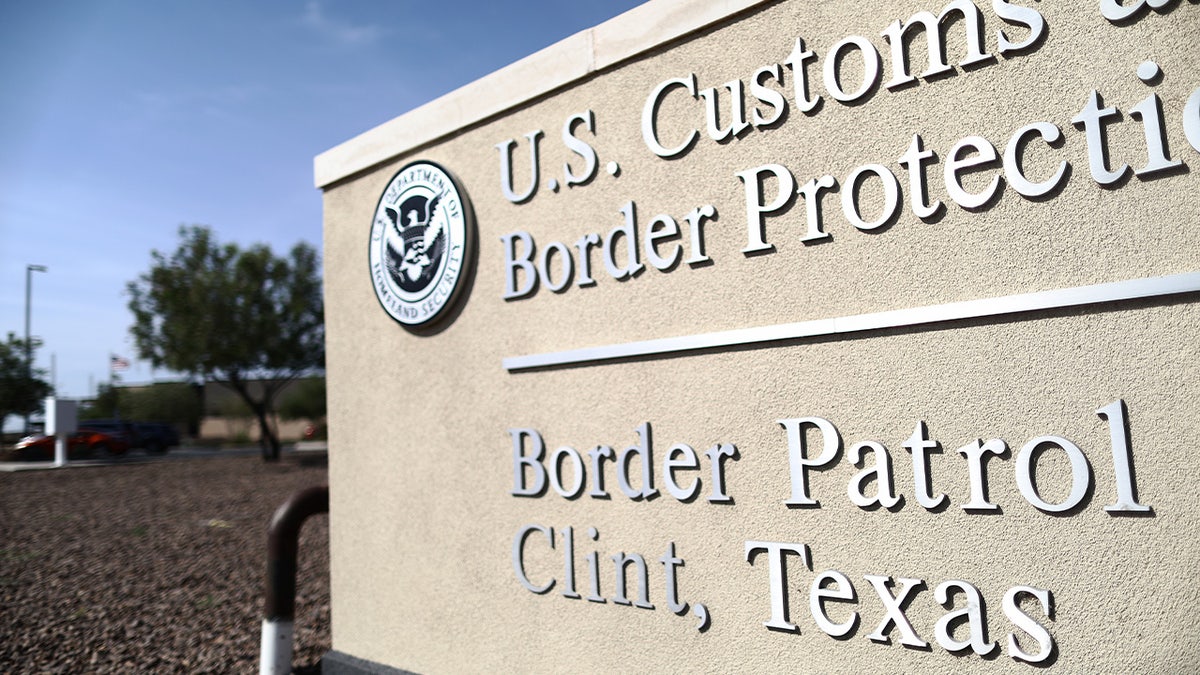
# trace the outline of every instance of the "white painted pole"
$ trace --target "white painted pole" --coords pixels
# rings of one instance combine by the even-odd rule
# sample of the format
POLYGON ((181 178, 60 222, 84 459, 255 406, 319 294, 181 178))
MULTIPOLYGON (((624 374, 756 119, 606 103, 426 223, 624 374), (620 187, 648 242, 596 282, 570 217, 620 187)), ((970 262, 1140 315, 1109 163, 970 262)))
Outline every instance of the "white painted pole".
POLYGON ((68 441, 67 434, 60 432, 55 434, 55 454, 54 467, 64 467, 67 463, 67 453, 68 441))
POLYGON ((264 619, 262 625, 261 651, 260 658, 260 675, 289 675, 292 670, 292 658, 294 623, 290 620, 276 620, 264 619))
POLYGON ((61 467, 67 464, 68 437, 77 430, 78 419, 77 402, 59 399, 52 396, 45 399, 45 434, 55 437, 54 467, 61 467))

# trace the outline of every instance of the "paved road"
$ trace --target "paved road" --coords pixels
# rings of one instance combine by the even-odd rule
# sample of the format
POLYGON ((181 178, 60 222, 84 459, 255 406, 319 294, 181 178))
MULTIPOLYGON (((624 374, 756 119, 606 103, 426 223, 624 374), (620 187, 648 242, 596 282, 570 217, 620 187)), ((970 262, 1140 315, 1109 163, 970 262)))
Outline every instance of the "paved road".
MULTIPOLYGON (((194 446, 184 446, 173 448, 168 453, 152 454, 139 450, 134 450, 124 455, 112 457, 70 461, 64 468, 81 467, 112 466, 189 459, 258 455, 262 450, 256 445, 216 449, 194 446)), ((325 452, 325 445, 314 443, 284 444, 282 457, 316 455, 325 452)), ((0 462, 0 472, 6 472, 55 469, 54 462, 0 462)))

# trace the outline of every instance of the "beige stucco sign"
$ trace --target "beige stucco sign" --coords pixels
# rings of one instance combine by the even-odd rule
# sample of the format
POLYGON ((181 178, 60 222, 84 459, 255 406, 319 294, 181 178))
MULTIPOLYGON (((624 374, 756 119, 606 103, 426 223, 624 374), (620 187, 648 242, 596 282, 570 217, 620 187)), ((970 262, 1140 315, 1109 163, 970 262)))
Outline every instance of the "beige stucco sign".
POLYGON ((318 156, 315 171, 325 202, 334 655, 346 673, 378 666, 421 672, 751 671, 1184 672, 1200 663, 1190 626, 1200 594, 1187 580, 1200 568, 1200 452, 1200 182, 1200 6, 1190 1, 1056 3, 1030 0, 892 0, 876 3, 657 0, 556 45, 318 156))

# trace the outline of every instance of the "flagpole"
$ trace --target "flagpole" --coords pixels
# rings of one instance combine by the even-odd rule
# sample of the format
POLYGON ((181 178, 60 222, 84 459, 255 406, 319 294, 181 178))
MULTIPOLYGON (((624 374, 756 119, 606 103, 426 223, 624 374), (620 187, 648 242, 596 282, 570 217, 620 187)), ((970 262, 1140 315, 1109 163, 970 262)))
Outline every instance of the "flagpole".
POLYGON ((112 391, 114 402, 114 414, 117 419, 120 419, 119 402, 119 393, 115 387, 116 372, 128 369, 131 365, 129 360, 114 353, 110 352, 109 359, 109 367, 110 389, 112 391))
POLYGON ((121 418, 119 408, 119 398, 118 393, 115 387, 115 366, 117 357, 114 353, 110 352, 108 361, 109 375, 109 382, 110 390, 113 400, 113 413, 115 419, 120 420, 121 418))

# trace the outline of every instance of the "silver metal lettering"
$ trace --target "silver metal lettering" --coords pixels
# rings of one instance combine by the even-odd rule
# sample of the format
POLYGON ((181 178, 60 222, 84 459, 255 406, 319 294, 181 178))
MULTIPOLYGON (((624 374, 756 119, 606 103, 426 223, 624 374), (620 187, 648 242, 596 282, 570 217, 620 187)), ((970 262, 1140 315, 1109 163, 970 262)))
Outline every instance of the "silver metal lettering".
POLYGON ((553 292, 559 292, 569 286, 574 274, 574 264, 568 247, 560 242, 550 242, 543 249, 539 257, 538 268, 541 278, 547 289, 553 292), (562 265, 562 278, 557 282, 552 281, 552 276, 550 270, 550 257, 557 252, 562 265))
POLYGON ((678 470, 695 470, 699 468, 699 460, 693 448, 683 443, 677 443, 668 450, 664 458, 663 471, 663 479, 670 495, 681 501, 692 499, 700 489, 700 481, 698 477, 693 479, 686 489, 679 486, 676 482, 674 472, 678 470), (675 459, 676 454, 682 455, 681 459, 675 459))
POLYGON ((931 494, 931 480, 928 456, 929 451, 938 449, 938 442, 928 439, 925 421, 918 421, 912 435, 903 445, 911 454, 914 479, 914 488, 916 499, 921 506, 930 510, 940 507, 948 498, 945 494, 939 493, 936 497, 931 494))
POLYGON ((844 216, 856 228, 863 231, 869 231, 881 227, 895 216, 899 207, 899 181, 890 170, 879 164, 869 164, 859 167, 846 178, 843 191, 841 196, 844 216), (858 195, 862 182, 868 173, 872 173, 880 178, 884 194, 884 205, 880 215, 875 221, 867 221, 861 216, 857 202, 858 195))
POLYGON ((766 551, 768 555, 768 568, 771 618, 762 624, 769 629, 791 632, 799 632, 798 626, 788 622, 786 573, 784 559, 784 552, 799 555, 805 566, 810 566, 807 545, 760 541, 745 541, 745 560, 752 565, 758 552, 766 551))
POLYGON ((1067 161, 1060 162, 1058 169, 1050 179, 1039 183, 1032 182, 1024 175, 1019 151, 1026 138, 1035 133, 1047 144, 1053 144, 1063 137, 1061 131, 1056 125, 1046 122, 1036 122, 1020 128, 1013 134, 1006 147, 1003 163, 1007 180, 1020 195, 1029 198, 1042 197, 1059 187, 1066 178, 1068 167, 1067 161))
POLYGON ((711 205, 704 205, 694 209, 683 217, 689 223, 690 241, 690 250, 691 254, 685 262, 693 266, 712 261, 710 257, 705 254, 705 245, 703 226, 705 220, 713 220, 716 216, 716 208, 711 205))
POLYGON ((1084 129, 1086 138, 1090 171, 1095 181, 1101 185, 1110 185, 1120 180, 1129 169, 1128 165, 1121 164, 1111 172, 1106 165, 1107 148, 1106 121, 1120 118, 1120 113, 1114 108, 1101 108, 1101 101, 1098 91, 1091 90, 1088 102, 1076 117, 1071 120, 1073 124, 1084 129))
POLYGON ((1007 637, 1008 652, 1012 658, 1034 664, 1040 663, 1048 659, 1054 651, 1054 641, 1049 632, 1021 610, 1017 598, 1023 594, 1032 595, 1038 602, 1043 612, 1048 617, 1052 616, 1053 605, 1050 591, 1027 586, 1014 586, 1007 591, 1003 600, 1003 612, 1012 623, 1032 637, 1038 644, 1038 653, 1032 654, 1021 648, 1012 632, 1007 637))
POLYGON ((520 231, 501 236, 500 240, 504 243, 505 289, 503 297, 506 300, 521 298, 530 295, 536 289, 537 281, 537 271, 531 260, 534 252, 534 244, 532 236, 528 233, 523 231, 520 231), (516 242, 520 241, 524 248, 524 253, 518 256, 516 242), (519 272, 524 272, 524 283, 518 289, 518 280, 519 272))
POLYGON ((1008 450, 1006 443, 1000 439, 991 439, 985 442, 977 439, 971 443, 958 449, 958 453, 962 455, 967 459, 970 485, 970 501, 961 507, 969 511, 996 511, 1001 510, 999 506, 988 501, 986 484, 984 478, 984 464, 987 454, 999 456, 1008 450))
POLYGON ((631 554, 619 553, 611 556, 615 570, 615 591, 612 600, 615 604, 630 605, 645 609, 654 609, 654 605, 649 602, 648 591, 648 572, 645 560, 641 555, 636 553, 631 554), (627 570, 630 563, 634 564, 637 570, 638 592, 638 598, 637 602, 631 602, 627 596, 627 570))
POLYGON ((607 272, 615 279, 619 280, 633 277, 644 269, 644 265, 640 263, 638 253, 636 223, 636 204, 631 200, 621 207, 619 211, 624 217, 624 223, 610 231, 604 238, 602 247, 603 259, 607 272), (619 238, 624 238, 626 247, 626 264, 622 267, 617 264, 615 250, 615 244, 619 238))
POLYGON ((1125 401, 1120 399, 1097 410, 1096 414, 1106 421, 1109 427, 1117 495, 1117 502, 1104 508, 1109 513, 1140 512, 1152 512, 1152 507, 1138 503, 1134 482, 1133 457, 1129 442, 1128 419, 1125 401))
POLYGON ((1146 6, 1157 10, 1167 6, 1175 0, 1136 0, 1127 6, 1123 6, 1119 0, 1100 0, 1100 10, 1102 15, 1111 22, 1120 22, 1132 17, 1146 6))
POLYGON ((674 78, 663 81, 651 93, 644 104, 641 123, 642 137, 647 147, 657 156, 667 158, 676 156, 686 151, 695 141, 699 134, 695 129, 691 130, 683 142, 672 148, 668 148, 662 145, 658 138, 657 123, 657 112, 663 98, 669 91, 677 87, 683 87, 695 98, 697 94, 696 76, 691 74, 685 78, 674 78))
POLYGON ((517 142, 513 139, 509 139, 493 146, 500 151, 500 178, 501 188, 505 198, 514 203, 521 203, 531 198, 536 191, 539 179, 539 164, 538 141, 544 133, 540 130, 528 132, 525 136, 529 143, 530 151, 530 184, 522 193, 516 193, 513 188, 512 159, 512 148, 517 142))
POLYGON ((737 449, 733 444, 721 443, 711 447, 705 453, 710 462, 712 487, 708 501, 712 503, 730 503, 734 500, 727 494, 724 477, 723 462, 725 458, 737 459, 738 455, 737 449))
MULTIPOLYGON (((601 595, 601 591, 599 573, 598 551, 593 550, 588 554, 587 559, 589 572, 590 588, 590 592, 586 599, 591 602, 604 604, 608 601, 601 595)), ((589 527, 587 534, 592 541, 598 540, 598 530, 594 527, 589 527)))
POLYGON ((513 456, 513 471, 514 487, 510 495, 515 496, 538 496, 545 487, 547 477, 541 462, 545 452, 544 442, 539 432, 530 428, 519 428, 507 430, 512 438, 513 456), (525 438, 531 439, 534 450, 530 455, 523 454, 524 442, 525 438), (534 478, 532 486, 527 486, 525 478, 526 469, 532 470, 534 478))
POLYGON ((564 543, 564 572, 563 577, 564 583, 564 587, 561 593, 564 597, 575 599, 581 599, 580 594, 576 591, 575 582, 574 553, 574 532, 572 527, 568 526, 560 530, 564 543))
POLYGON ((592 477, 592 486, 588 493, 590 497, 601 498, 609 498, 609 493, 603 488, 603 473, 602 468, 603 460, 615 461, 615 453, 612 447, 600 445, 589 451, 589 455, 591 459, 592 477))
POLYGON ((1196 88, 1190 95, 1185 105, 1182 117, 1182 121, 1186 137, 1190 145, 1198 152, 1200 152, 1200 88, 1196 88))
POLYGON ((551 590, 556 582, 553 578, 541 586, 534 585, 529 579, 524 568, 524 544, 529 535, 535 532, 540 532, 545 535, 551 549, 554 548, 553 530, 539 525, 525 525, 514 538, 512 548, 512 564, 518 580, 526 589, 536 594, 544 594, 551 590))
POLYGON ((600 244, 600 236, 592 232, 582 236, 575 244, 578 251, 579 271, 579 275, 577 285, 581 287, 591 286, 597 283, 595 279, 591 276, 591 266, 590 249, 600 244))
POLYGON ((648 222, 644 245, 647 261, 657 270, 666 271, 676 264, 682 255, 682 246, 677 243, 671 247, 670 252, 666 257, 659 255, 657 247, 659 241, 672 241, 680 237, 680 230, 675 220, 668 215, 660 214, 648 222))
POLYGON ((1142 177, 1173 170, 1182 166, 1182 162, 1177 160, 1171 162, 1167 148, 1161 99, 1156 94, 1152 94, 1130 109, 1130 116, 1142 122, 1147 149, 1147 162, 1145 166, 1135 171, 1135 175, 1142 177))
POLYGON ((737 177, 744 183, 745 191, 746 211, 747 244, 741 251, 745 254, 761 251, 773 250, 773 246, 766 243, 764 215, 777 212, 789 202, 795 189, 795 179, 787 168, 778 164, 768 164, 736 173, 737 177), (764 204, 764 179, 772 175, 778 183, 777 192, 769 204, 764 204))
POLYGON ((759 68, 750 78, 750 91, 757 101, 771 106, 771 112, 769 117, 765 117, 756 105, 752 112, 753 123, 756 128, 769 127, 780 122, 787 107, 786 101, 781 93, 764 85, 763 80, 768 75, 776 81, 782 83, 782 70, 780 64, 773 64, 759 68))
POLYGON ((945 187, 952 200, 961 206, 969 209, 981 207, 993 198, 1000 186, 1000 177, 996 174, 981 192, 972 194, 962 188, 960 172, 966 169, 977 168, 986 168, 995 164, 998 158, 996 148, 986 139, 979 136, 969 136, 962 139, 947 153, 944 174, 945 187))
POLYGON ((791 498, 784 503, 789 506, 820 507, 820 502, 808 496, 807 483, 807 473, 809 469, 823 467, 832 463, 841 449, 842 441, 837 429, 829 420, 817 417, 799 418, 776 420, 787 432, 791 483, 791 498), (815 427, 821 432, 822 442, 822 450, 816 458, 808 458, 807 441, 805 430, 807 426, 815 427))
POLYGON ((820 197, 822 192, 835 189, 837 185, 837 180, 828 174, 816 179, 811 179, 802 186, 797 192, 805 200, 807 232, 801 239, 802 242, 812 242, 827 239, 832 236, 823 230, 823 218, 821 208, 820 197))
POLYGON ((561 446, 554 451, 548 461, 548 469, 550 484, 553 490, 564 498, 571 499, 579 494, 583 486, 585 478, 582 458, 576 450, 569 446, 561 446), (574 473, 574 481, 571 487, 565 486, 562 480, 562 462, 564 458, 570 460, 574 473))
POLYGON ((659 491, 653 486, 653 467, 651 447, 651 435, 649 422, 645 422, 637 427, 638 442, 633 445, 627 447, 620 452, 617 462, 618 470, 618 483, 623 493, 632 500, 648 499, 658 495, 659 491), (631 461, 635 456, 639 458, 641 469, 641 489, 634 488, 629 479, 629 469, 631 461))
POLYGON ((730 93, 730 118, 729 125, 723 129, 719 127, 719 104, 716 88, 707 88, 699 92, 700 96, 705 99, 706 119, 706 127, 708 135, 713 141, 721 141, 740 134, 750 126, 745 117, 745 105, 742 82, 738 80, 733 80, 723 85, 730 93))
POLYGON ((1079 447, 1067 439, 1056 436, 1041 436, 1031 440, 1023 446, 1016 458, 1015 469, 1017 486, 1023 497, 1032 505, 1042 511, 1053 513, 1059 513, 1070 510, 1082 502, 1087 493, 1091 478, 1086 458, 1079 447), (1072 485, 1070 493, 1064 501, 1058 504, 1052 504, 1041 498, 1032 480, 1032 474, 1035 456, 1042 446, 1061 448, 1066 454, 1071 466, 1072 474, 1072 485))
POLYGON ((983 17, 979 9, 970 0, 952 0, 936 18, 929 11, 921 11, 910 17, 906 25, 898 20, 889 25, 881 34, 890 43, 893 77, 885 86, 890 89, 914 82, 915 78, 907 72, 907 53, 904 37, 915 24, 921 24, 927 41, 928 67, 920 76, 925 78, 952 71, 945 58, 946 35, 942 31, 942 26, 952 11, 962 15, 968 48, 966 56, 959 66, 967 66, 993 59, 984 50, 982 44, 983 17))
POLYGON ((889 627, 893 623, 900 632, 900 644, 911 647, 924 648, 929 644, 917 636, 911 624, 904 613, 903 608, 910 594, 918 591, 926 585, 922 579, 900 578, 896 580, 902 585, 898 595, 893 596, 888 585, 892 580, 890 576, 864 575, 865 579, 874 587, 886 613, 874 632, 866 636, 870 640, 887 644, 891 640, 887 635, 889 627))
POLYGON ((978 589, 968 582, 957 580, 948 580, 938 586, 934 593, 935 600, 947 608, 951 600, 950 589, 958 589, 966 595, 966 603, 962 609, 948 612, 935 623, 935 638, 939 645, 951 652, 959 652, 969 648, 977 655, 986 656, 994 651, 999 645, 995 642, 987 641, 983 633, 985 618, 983 614, 983 599, 978 589), (956 640, 952 634, 952 627, 960 617, 966 617, 969 628, 969 639, 965 641, 956 640))
POLYGON ((1027 7, 1013 6, 1006 0, 992 0, 993 11, 1005 22, 1020 25, 1029 29, 1030 33, 1026 40, 1019 43, 1012 43, 1003 30, 997 30, 998 50, 1001 55, 1012 53, 1017 53, 1034 45, 1041 39, 1045 32, 1046 22, 1043 16, 1036 9, 1027 7))
POLYGON ((567 186, 579 185, 590 180, 595 176, 598 165, 598 158, 594 148, 574 135, 574 127, 580 123, 584 124, 586 129, 594 135, 595 131, 595 119, 593 110, 589 110, 576 114, 567 119, 562 129, 562 140, 565 146, 585 160, 585 168, 582 173, 576 174, 568 163, 563 164, 565 182, 567 186))
POLYGON ((865 461, 862 451, 869 450, 875 459, 875 464, 855 475, 847 485, 847 494, 850 501, 861 508, 867 508, 876 505, 892 509, 899 501, 899 497, 893 494, 893 477, 891 457, 884 445, 874 441, 864 441, 851 446, 847 453, 847 460, 855 465, 865 461), (862 489, 871 478, 875 479, 876 493, 875 497, 867 497, 862 489))
POLYGON ((928 203, 925 166, 933 160, 934 151, 923 149, 921 135, 914 134, 913 139, 905 153, 897 161, 908 170, 909 176, 910 205, 914 215, 922 219, 930 218, 938 212, 942 204, 941 200, 936 200, 932 203, 928 203))
POLYGON ((683 560, 675 555, 675 542, 669 542, 667 551, 658 560, 664 567, 666 601, 669 610, 677 615, 686 612, 689 604, 679 601, 676 569, 683 564, 683 560))
POLYGON ((851 612, 848 618, 840 624, 830 620, 823 604, 827 600, 854 601, 858 598, 854 587, 849 578, 835 570, 829 570, 817 575, 812 582, 809 599, 810 612, 817 626, 827 634, 834 637, 844 637, 853 631, 859 620, 859 613, 851 612), (822 586, 827 580, 837 585, 832 588, 822 586))
POLYGON ((806 49, 802 38, 796 38, 793 49, 785 63, 793 72, 793 94, 797 109, 806 114, 813 112, 821 100, 821 96, 810 96, 807 64, 817 60, 817 55, 810 50, 806 49))
POLYGON ((880 76, 881 58, 873 45, 867 38, 859 36, 849 36, 832 46, 827 54, 823 69, 823 76, 825 88, 834 99, 844 103, 853 103, 867 95, 877 84, 880 76), (858 88, 851 93, 846 93, 840 83, 838 70, 844 50, 851 47, 856 48, 861 53, 863 61, 863 79, 858 88))

